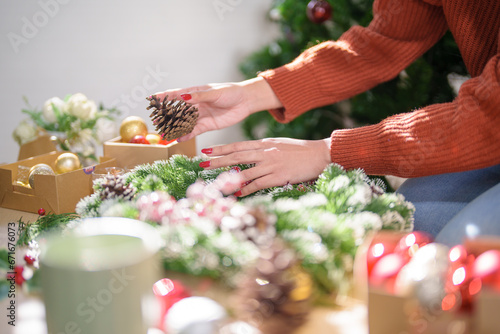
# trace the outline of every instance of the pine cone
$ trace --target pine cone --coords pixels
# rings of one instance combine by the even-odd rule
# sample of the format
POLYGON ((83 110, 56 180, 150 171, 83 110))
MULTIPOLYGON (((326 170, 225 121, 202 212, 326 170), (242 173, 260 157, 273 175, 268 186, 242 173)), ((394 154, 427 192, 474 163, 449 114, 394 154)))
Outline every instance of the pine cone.
POLYGON ((112 175, 107 175, 103 181, 100 185, 102 189, 100 193, 102 200, 120 198, 118 199, 130 200, 134 197, 135 193, 135 188, 130 185, 127 185, 124 177, 120 176, 112 175))
POLYGON ((153 123, 156 127, 156 131, 160 134, 163 139, 172 140, 180 137, 191 132, 195 126, 198 118, 198 109, 194 106, 182 100, 173 99, 167 101, 168 95, 162 101, 154 96, 150 98, 146 98, 151 102, 147 109, 153 109, 150 117, 153 123))
POLYGON ((278 239, 270 247, 261 249, 261 256, 252 270, 245 275, 237 292, 236 312, 239 319, 245 321, 258 328, 264 333, 268 334, 281 333, 291 333, 304 323, 311 309, 312 291, 312 279, 300 266, 296 254, 278 239))
POLYGON ((249 240, 259 246, 269 247, 275 238, 276 234, 275 224, 276 218, 275 216, 270 214, 260 207, 255 207, 235 206, 230 210, 230 215, 222 218, 220 228, 224 231, 229 231, 233 235, 240 240, 249 240))

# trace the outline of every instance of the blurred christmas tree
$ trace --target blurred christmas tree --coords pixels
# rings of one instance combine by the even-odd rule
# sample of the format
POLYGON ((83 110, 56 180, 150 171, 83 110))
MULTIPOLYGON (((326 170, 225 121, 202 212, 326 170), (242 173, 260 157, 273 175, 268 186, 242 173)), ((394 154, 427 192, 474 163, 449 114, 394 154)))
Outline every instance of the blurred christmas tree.
MULTIPOLYGON (((452 35, 448 32, 435 46, 411 65, 397 77, 347 101, 309 111, 288 124, 279 124, 267 113, 255 113, 243 122, 243 129, 247 138, 256 139, 266 137, 288 137, 304 139, 317 139, 329 137, 334 129, 377 123, 388 116, 431 104, 451 101, 455 95, 446 76, 451 73, 466 75, 466 69, 452 35)), ((373 0, 275 0, 272 8, 269 13, 269 18, 281 26, 282 37, 250 56, 239 66, 246 78, 252 78, 260 71, 281 66, 290 62, 307 48, 327 40, 336 40, 353 25, 367 26, 372 18, 372 8, 373 0)))

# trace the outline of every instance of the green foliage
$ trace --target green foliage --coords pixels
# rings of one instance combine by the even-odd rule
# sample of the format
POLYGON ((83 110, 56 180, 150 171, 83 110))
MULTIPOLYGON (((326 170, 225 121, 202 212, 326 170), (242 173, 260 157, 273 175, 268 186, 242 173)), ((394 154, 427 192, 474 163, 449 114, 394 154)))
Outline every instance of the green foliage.
MULTIPOLYGON (((266 137, 288 137, 304 139, 317 139, 329 137, 333 130, 346 127, 353 122, 346 122, 346 118, 350 118, 356 125, 373 124, 393 114, 411 111, 416 108, 435 103, 447 102, 453 99, 453 92, 447 80, 447 74, 454 72, 463 75, 467 73, 465 66, 461 60, 460 53, 450 32, 430 50, 413 64, 409 66, 403 74, 364 93, 350 99, 350 113, 346 114, 337 104, 315 109, 287 124, 279 124, 267 113, 253 114, 243 122, 242 127, 246 136, 251 139, 266 137)), ((283 65, 290 62, 304 50, 323 41, 337 39, 353 25, 367 26, 372 18, 372 8, 373 0, 327 0, 333 6, 333 16, 331 20, 319 25, 312 22, 307 18, 306 7, 310 0, 275 0, 271 11, 276 22, 280 27, 282 34, 277 40, 252 54, 240 64, 240 70, 248 78, 254 77, 258 72, 283 65)))
POLYGON ((79 216, 73 213, 56 214, 48 214, 45 216, 40 216, 36 222, 32 223, 25 223, 20 220, 19 223, 19 238, 17 244, 21 246, 28 246, 29 242, 37 238, 42 232, 46 232, 60 229, 62 228, 79 217, 79 216))

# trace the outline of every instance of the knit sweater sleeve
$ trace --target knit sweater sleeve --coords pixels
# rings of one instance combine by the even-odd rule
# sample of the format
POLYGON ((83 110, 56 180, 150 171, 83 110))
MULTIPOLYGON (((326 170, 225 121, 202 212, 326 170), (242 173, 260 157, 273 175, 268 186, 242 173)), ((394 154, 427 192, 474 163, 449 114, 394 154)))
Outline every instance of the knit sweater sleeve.
POLYGON ((368 27, 355 26, 342 35, 337 41, 330 41, 322 43, 305 51, 291 63, 259 74, 268 82, 284 107, 269 111, 280 122, 288 122, 310 109, 330 104, 352 97, 394 77, 437 42, 448 29, 441 8, 418 0, 375 0, 373 7, 374 18, 368 27))
POLYGON ((331 138, 332 145, 331 150, 332 161, 337 162, 347 168, 363 168, 368 174, 387 175, 395 175, 405 177, 413 177, 452 172, 457 172, 487 167, 500 163, 500 70, 500 51, 488 61, 481 75, 468 80, 461 86, 458 96, 453 102, 433 105, 409 113, 392 116, 378 124, 347 130, 338 130, 333 132, 331 138))

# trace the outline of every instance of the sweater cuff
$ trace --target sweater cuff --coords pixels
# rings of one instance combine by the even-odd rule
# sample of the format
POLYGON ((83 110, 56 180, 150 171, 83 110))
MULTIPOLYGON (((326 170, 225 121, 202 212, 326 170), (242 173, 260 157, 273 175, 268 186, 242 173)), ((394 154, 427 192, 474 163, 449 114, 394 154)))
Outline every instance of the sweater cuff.
MULTIPOLYGON (((393 166, 396 161, 388 161, 388 156, 392 156, 387 150, 387 144, 391 141, 386 136, 381 123, 352 129, 344 129, 334 131, 331 136, 331 161, 341 165, 347 169, 353 169, 362 168, 367 174, 374 175, 385 175, 390 168, 388 164, 393 166)), ((398 155, 392 155, 393 157, 398 155)))
POLYGON ((283 103, 283 108, 269 110, 272 116, 280 123, 288 123, 305 112, 317 106, 319 101, 325 98, 320 94, 320 90, 311 68, 308 66, 310 62, 308 59, 302 62, 293 62, 278 68, 259 73, 258 75, 266 80, 271 87, 278 98, 283 103))

